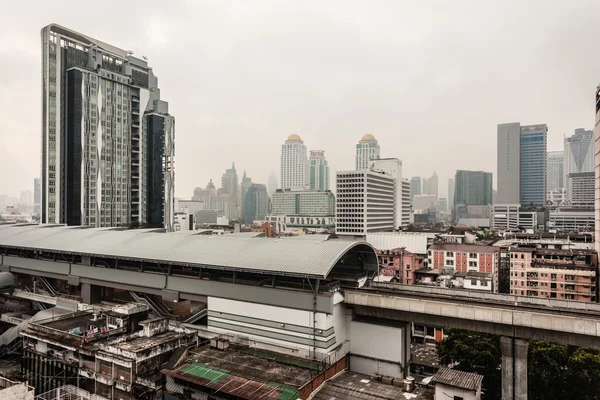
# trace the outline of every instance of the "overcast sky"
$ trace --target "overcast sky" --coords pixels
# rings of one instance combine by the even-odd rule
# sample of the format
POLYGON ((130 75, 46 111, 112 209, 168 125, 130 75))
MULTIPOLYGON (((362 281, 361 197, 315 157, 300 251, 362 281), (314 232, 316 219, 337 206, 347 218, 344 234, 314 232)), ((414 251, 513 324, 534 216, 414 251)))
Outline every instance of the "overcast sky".
POLYGON ((39 1, 3 2, 0 17, 0 111, 2 118, 0 142, 0 194, 18 195, 21 190, 32 190, 34 177, 39 176, 41 139, 40 28, 53 22, 147 57, 158 78, 162 97, 170 103, 170 111, 176 118, 176 196, 189 198, 195 186, 205 186, 211 177, 216 183, 234 160, 241 178, 244 168, 255 182, 266 183, 271 172, 279 175, 280 146, 291 132, 300 135, 309 149, 324 149, 332 171, 332 187, 336 170, 353 169, 355 144, 367 132, 378 138, 383 156, 401 158, 405 177, 430 176, 435 169, 440 178, 440 196, 447 193, 447 180, 458 169, 488 170, 496 175, 496 124, 519 121, 523 124, 547 123, 549 127, 549 150, 562 150, 562 138, 578 127, 592 129, 594 122, 594 93, 600 79, 600 37, 598 33, 599 0, 409 1, 285 1, 281 0, 209 1, 157 0, 39 1))

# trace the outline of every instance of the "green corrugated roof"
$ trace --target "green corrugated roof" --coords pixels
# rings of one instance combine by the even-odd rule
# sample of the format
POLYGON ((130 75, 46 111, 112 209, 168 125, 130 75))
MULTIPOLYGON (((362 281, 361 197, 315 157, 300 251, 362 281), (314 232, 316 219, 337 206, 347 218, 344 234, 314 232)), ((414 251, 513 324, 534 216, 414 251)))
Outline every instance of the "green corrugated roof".
POLYGON ((231 371, 211 367, 203 364, 193 363, 181 371, 183 372, 201 378, 206 379, 210 381, 210 383, 218 383, 229 375, 231 371))

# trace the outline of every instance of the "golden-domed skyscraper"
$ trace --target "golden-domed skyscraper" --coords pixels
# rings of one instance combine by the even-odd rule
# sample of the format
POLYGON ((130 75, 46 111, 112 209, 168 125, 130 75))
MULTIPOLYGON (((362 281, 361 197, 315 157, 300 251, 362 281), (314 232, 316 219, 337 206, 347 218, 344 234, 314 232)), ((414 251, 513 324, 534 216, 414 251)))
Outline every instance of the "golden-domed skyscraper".
POLYGON ((291 134, 282 146, 281 161, 281 189, 302 190, 306 189, 309 185, 309 167, 307 153, 307 149, 300 137, 296 134, 291 134))
POLYGON ((355 170, 368 169, 370 166, 370 160, 380 159, 380 147, 377 141, 372 134, 365 134, 356 146, 356 163, 355 170))

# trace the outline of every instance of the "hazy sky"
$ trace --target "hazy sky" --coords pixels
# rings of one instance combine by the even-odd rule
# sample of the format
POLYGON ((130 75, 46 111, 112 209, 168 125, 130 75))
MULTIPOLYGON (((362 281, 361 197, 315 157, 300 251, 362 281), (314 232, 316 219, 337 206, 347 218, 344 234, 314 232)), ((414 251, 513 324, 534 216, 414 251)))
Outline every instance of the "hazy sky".
POLYGON ((271 172, 279 173, 280 146, 290 133, 299 134, 309 149, 323 149, 333 171, 354 168, 354 146, 363 134, 371 133, 379 140, 383 157, 398 157, 403 161, 405 177, 430 176, 435 169, 440 177, 440 196, 447 193, 447 180, 458 169, 484 169, 496 174, 496 124, 517 121, 523 124, 547 123, 549 127, 549 150, 562 150, 562 137, 579 127, 592 129, 594 122, 594 94, 600 79, 600 37, 597 32, 600 1, 511 0, 507 1, 348 1, 258 1, 160 1, 156 0, 84 1, 37 1, 3 2, 0 17, 0 112, 2 123, 0 142, 0 194, 18 195, 21 190, 33 188, 33 178, 39 176, 41 139, 40 28, 53 22, 147 57, 159 79, 162 97, 170 103, 170 111, 176 118, 176 195, 189 198, 195 186, 205 186, 210 177, 217 182, 234 160, 241 176, 244 168, 255 182, 266 183, 271 172))

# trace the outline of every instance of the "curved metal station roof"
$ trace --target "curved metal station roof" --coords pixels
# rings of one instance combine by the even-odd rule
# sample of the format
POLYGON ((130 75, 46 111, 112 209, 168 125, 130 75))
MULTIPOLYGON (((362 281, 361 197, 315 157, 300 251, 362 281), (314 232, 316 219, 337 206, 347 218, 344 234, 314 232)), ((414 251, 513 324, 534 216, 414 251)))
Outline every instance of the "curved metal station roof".
POLYGON ((338 261, 348 252, 357 247, 359 251, 370 253, 376 258, 375 250, 364 241, 331 239, 326 235, 307 236, 300 238, 285 238, 277 239, 260 237, 252 234, 235 234, 212 235, 210 230, 167 233, 154 229, 90 228, 59 225, 24 225, 6 224, 0 226, 0 246, 123 259, 132 259, 193 266, 212 266, 226 269, 273 273, 277 274, 326 278, 338 261))

